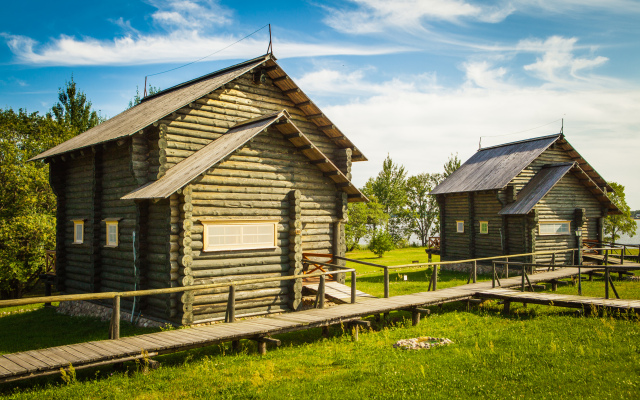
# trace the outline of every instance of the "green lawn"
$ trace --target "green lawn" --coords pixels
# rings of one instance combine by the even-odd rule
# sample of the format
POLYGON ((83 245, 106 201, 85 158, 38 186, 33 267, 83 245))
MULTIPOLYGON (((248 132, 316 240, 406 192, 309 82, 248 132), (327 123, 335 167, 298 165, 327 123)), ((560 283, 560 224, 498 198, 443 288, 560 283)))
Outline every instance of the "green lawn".
MULTIPOLYGON (((139 364, 127 363, 122 371, 109 366, 78 372, 78 381, 66 385, 59 376, 0 385, 0 394, 9 398, 56 399, 85 398, 167 399, 182 398, 260 399, 411 398, 571 399, 580 398, 640 398, 640 318, 628 315, 582 317, 573 310, 541 306, 512 304, 512 314, 506 317, 501 314, 502 306, 492 301, 467 311, 464 304, 450 304, 431 308, 432 314, 415 327, 411 326, 409 312, 393 312, 389 324, 374 324, 374 329, 360 334, 360 342, 352 342, 350 334, 339 327, 332 327, 328 338, 322 338, 320 329, 279 335, 284 346, 262 357, 256 354, 256 344, 245 340, 239 353, 232 353, 225 344, 155 358, 163 364, 160 369, 144 373, 139 364), (407 351, 391 347, 397 340, 428 335, 452 339, 453 345, 429 350, 407 351)), ((56 314, 51 307, 31 311, 0 316, 0 353, 4 353, 106 338, 108 323, 92 318, 73 318, 56 314)), ((347 257, 388 265, 410 263, 414 260, 427 261, 423 249, 404 249, 392 252, 381 259, 363 252, 349 253, 347 257)), ((399 272, 408 275, 408 281, 392 278, 391 295, 426 290, 428 283, 424 268, 399 272)), ((378 295, 382 294, 382 271, 358 266, 359 275, 358 288, 378 295)), ((615 281, 622 298, 640 298, 640 282, 615 281)), ((604 296, 603 278, 595 278, 594 282, 583 282, 584 295, 604 296)), ((441 272, 439 287, 466 283, 466 275, 441 272)), ((134 328, 123 322, 123 336, 156 330, 134 328)), ((558 293, 577 294, 577 287, 560 285, 558 293)))

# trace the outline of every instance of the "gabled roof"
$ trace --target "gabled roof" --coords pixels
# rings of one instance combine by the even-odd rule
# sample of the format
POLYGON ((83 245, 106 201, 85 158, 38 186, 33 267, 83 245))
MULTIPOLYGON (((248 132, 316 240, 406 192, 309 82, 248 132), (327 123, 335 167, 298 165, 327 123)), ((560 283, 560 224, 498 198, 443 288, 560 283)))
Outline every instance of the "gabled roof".
POLYGON ((298 149, 342 190, 348 194, 350 201, 367 201, 367 199, 348 179, 297 127, 291 120, 290 116, 286 109, 282 111, 238 123, 222 136, 207 145, 189 157, 169 169, 164 176, 156 181, 148 183, 121 198, 127 200, 153 199, 166 198, 196 178, 243 146, 251 139, 273 125, 298 149))
POLYGON ((498 214, 503 215, 527 215, 543 197, 574 167, 575 163, 570 163, 565 163, 552 166, 544 167, 528 182, 518 194, 516 201, 504 207, 498 214))
POLYGON ((362 153, 322 112, 300 89, 275 61, 275 56, 267 54, 183 83, 144 98, 141 103, 129 109, 69 140, 32 158, 31 160, 42 159, 93 146, 102 143, 119 139, 130 136, 168 115, 206 95, 255 68, 262 66, 262 71, 268 75, 276 86, 282 90, 297 107, 328 137, 340 148, 352 148, 352 161, 366 161, 367 159, 362 153))
POLYGON ((518 193, 516 201, 504 207, 498 214, 501 215, 525 215, 529 213, 545 195, 549 193, 553 188, 565 175, 571 171, 578 179, 598 200, 603 206, 608 208, 608 214, 620 214, 619 210, 606 195, 606 194, 579 166, 577 162, 570 162, 546 166, 543 167, 518 193))
POLYGON ((261 64, 269 57, 263 56, 224 69, 166 90, 144 99, 141 103, 78 135, 30 159, 36 160, 57 155, 130 136, 177 110, 215 90, 221 86, 233 80, 261 64))
POLYGON ((597 186, 607 191, 613 191, 606 182, 566 140, 562 133, 546 136, 489 147, 483 148, 479 150, 459 168, 435 188, 430 195, 502 189, 534 160, 554 143, 563 149, 569 155, 597 186))

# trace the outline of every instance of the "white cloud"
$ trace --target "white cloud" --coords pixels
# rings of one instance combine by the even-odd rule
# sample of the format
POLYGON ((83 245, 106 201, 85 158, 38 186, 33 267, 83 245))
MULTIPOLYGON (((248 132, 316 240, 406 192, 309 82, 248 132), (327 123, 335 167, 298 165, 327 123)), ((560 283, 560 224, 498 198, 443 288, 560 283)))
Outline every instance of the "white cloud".
POLYGON ((159 9, 152 14, 152 19, 160 25, 173 30, 190 30, 211 27, 211 25, 218 26, 226 25, 232 22, 232 11, 218 4, 218 1, 210 0, 171 0, 159 1, 155 0, 150 3, 159 9))
POLYGON ((583 70, 587 70, 601 65, 607 62, 608 58, 600 56, 589 58, 580 58, 575 56, 577 38, 565 38, 558 36, 553 36, 544 41, 528 39, 520 42, 517 47, 522 50, 542 53, 542 56, 537 58, 536 62, 523 67, 525 71, 528 71, 538 78, 554 84, 566 84, 570 79, 589 80, 593 81, 594 76, 584 76, 580 74, 583 70))
MULTIPOLYGON (((178 62, 190 62, 211 52, 225 47, 241 38, 234 36, 207 36, 195 31, 177 31, 167 35, 129 35, 109 40, 99 40, 87 37, 80 39, 74 37, 63 35, 47 44, 40 46, 35 40, 24 36, 3 34, 8 46, 20 63, 38 65, 133 65, 178 62)), ((274 45, 278 48, 278 58, 336 55, 375 55, 402 52, 410 49, 397 46, 362 46, 331 43, 318 44, 288 41, 274 41, 274 45)), ((249 59, 266 52, 266 40, 249 38, 207 59, 249 59)))
POLYGON ((406 166, 410 174, 425 172, 438 172, 451 153, 458 153, 463 162, 476 151, 481 135, 483 147, 492 145, 560 132, 560 118, 564 118, 564 132, 567 138, 604 178, 627 185, 627 195, 630 202, 640 205, 640 188, 636 188, 636 172, 639 168, 636 153, 640 145, 640 138, 637 134, 637 111, 640 107, 640 89, 620 82, 603 88, 598 81, 579 80, 566 87, 555 87, 544 84, 526 87, 507 81, 510 71, 494 63, 477 61, 464 64, 467 79, 456 88, 439 87, 436 81, 426 86, 421 86, 422 76, 409 77, 383 82, 373 82, 368 79, 369 69, 348 72, 323 68, 295 79, 311 97, 341 93, 348 99, 344 104, 327 106, 321 108, 359 148, 369 158, 370 162, 354 164, 354 180, 357 185, 362 185, 381 168, 382 162, 388 153, 396 161, 406 166))
POLYGON ((462 19, 469 19, 487 22, 498 22, 504 20, 514 9, 508 4, 497 7, 493 6, 478 5, 462 0, 351 0, 356 5, 355 9, 344 8, 340 9, 326 7, 329 13, 325 21, 328 25, 341 32, 360 34, 384 32, 388 27, 405 30, 423 30, 423 22, 428 21, 440 21, 457 22, 462 19))

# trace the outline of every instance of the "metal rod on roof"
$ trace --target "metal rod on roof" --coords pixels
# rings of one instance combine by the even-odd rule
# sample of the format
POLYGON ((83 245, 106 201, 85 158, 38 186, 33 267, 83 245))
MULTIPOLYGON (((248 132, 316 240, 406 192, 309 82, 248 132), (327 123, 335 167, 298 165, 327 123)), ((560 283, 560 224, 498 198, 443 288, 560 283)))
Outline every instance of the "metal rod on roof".
POLYGON ((268 24, 269 30, 269 43, 267 51, 267 53, 272 55, 273 53, 272 40, 271 27, 270 23, 268 24))

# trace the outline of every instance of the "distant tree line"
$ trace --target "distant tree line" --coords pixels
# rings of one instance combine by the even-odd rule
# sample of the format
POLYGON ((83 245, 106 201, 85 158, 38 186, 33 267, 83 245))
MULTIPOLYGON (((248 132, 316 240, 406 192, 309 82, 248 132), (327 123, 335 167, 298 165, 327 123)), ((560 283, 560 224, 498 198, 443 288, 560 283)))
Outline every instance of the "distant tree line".
POLYGON ((369 203, 349 203, 349 217, 346 227, 346 241, 349 252, 355 249, 362 240, 367 240, 372 251, 379 256, 394 248, 407 246, 412 235, 416 235, 422 246, 426 246, 429 237, 439 235, 439 209, 435 197, 430 195, 431 190, 458 168, 461 163, 457 155, 451 155, 443 167, 443 171, 438 173, 423 173, 408 177, 405 167, 394 163, 389 156, 384 160, 382 169, 377 176, 369 179, 361 190, 369 199, 369 203))
MULTIPOLYGON (((34 287, 44 267, 45 251, 55 248, 55 225, 56 199, 49 184, 49 167, 44 161, 28 162, 30 158, 67 140, 95 126, 105 120, 92 107, 84 92, 78 89, 72 76, 58 92, 58 100, 48 112, 42 115, 37 112, 30 113, 23 109, 15 111, 11 108, 0 109, 0 299, 19 298, 34 287)), ((131 106, 140 102, 139 93, 132 101, 131 106)), ((152 88, 154 93, 160 89, 152 88)))

